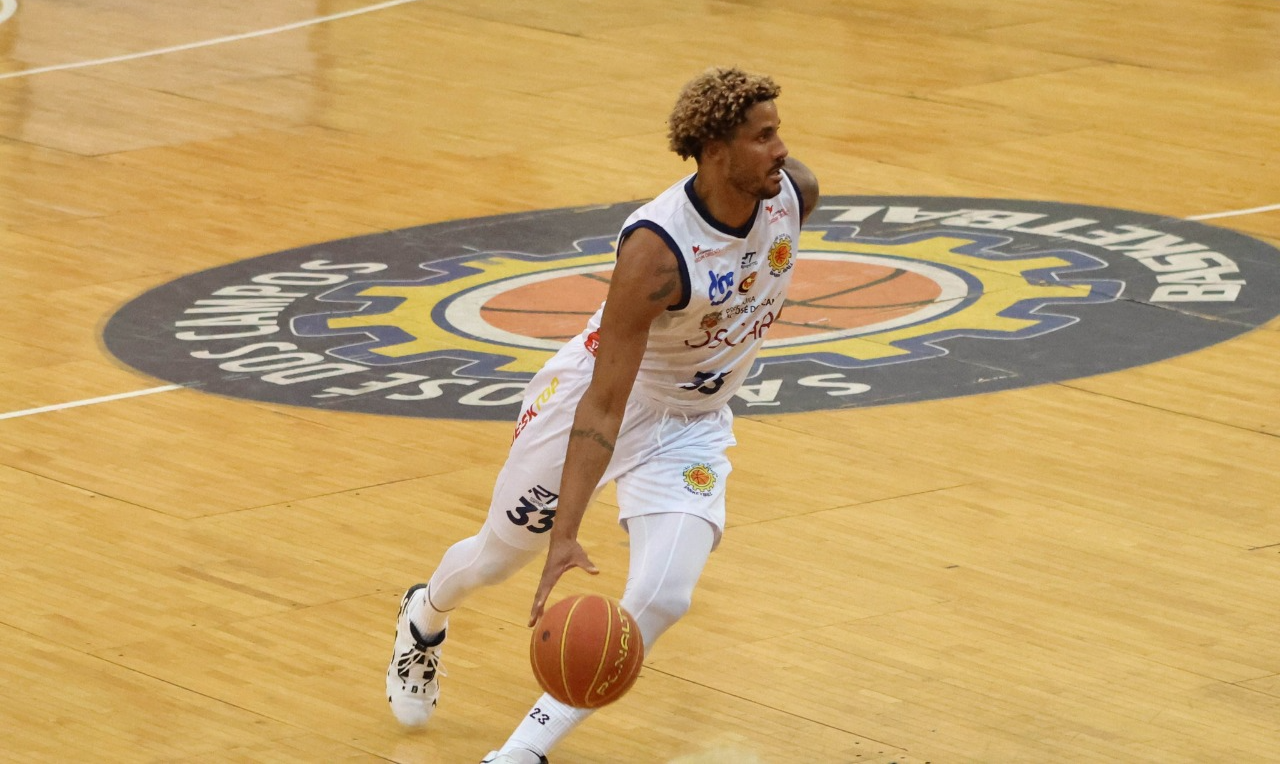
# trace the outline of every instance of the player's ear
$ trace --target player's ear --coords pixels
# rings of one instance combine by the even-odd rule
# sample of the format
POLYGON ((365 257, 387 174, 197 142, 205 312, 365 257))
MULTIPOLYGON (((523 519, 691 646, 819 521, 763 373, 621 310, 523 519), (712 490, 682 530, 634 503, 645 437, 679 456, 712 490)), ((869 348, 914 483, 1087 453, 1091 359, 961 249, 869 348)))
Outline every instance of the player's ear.
POLYGON ((714 161, 726 150, 727 146, 726 142, 722 139, 711 139, 704 143, 698 159, 699 163, 710 162, 714 161))

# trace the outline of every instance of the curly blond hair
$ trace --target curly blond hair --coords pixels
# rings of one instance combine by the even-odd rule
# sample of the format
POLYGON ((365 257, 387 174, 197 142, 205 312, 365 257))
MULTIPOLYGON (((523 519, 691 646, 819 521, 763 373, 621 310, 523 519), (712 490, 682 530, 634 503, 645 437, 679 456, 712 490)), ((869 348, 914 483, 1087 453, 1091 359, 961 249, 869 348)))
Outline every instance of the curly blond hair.
POLYGON ((776 99, 781 89, 770 77, 748 74, 737 68, 711 68, 685 85, 679 96, 668 120, 669 130, 669 147, 683 159, 698 158, 707 142, 729 137, 737 127, 746 121, 748 109, 756 103, 776 99))

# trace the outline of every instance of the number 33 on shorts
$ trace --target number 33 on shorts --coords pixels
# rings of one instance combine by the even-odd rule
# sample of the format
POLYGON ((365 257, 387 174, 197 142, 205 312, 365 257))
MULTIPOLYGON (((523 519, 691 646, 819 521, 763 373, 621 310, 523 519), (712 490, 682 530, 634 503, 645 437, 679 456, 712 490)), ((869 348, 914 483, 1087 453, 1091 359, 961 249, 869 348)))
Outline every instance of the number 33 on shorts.
POLYGON ((523 527, 533 533, 543 533, 551 529, 556 512, 555 503, 558 498, 558 494, 540 485, 536 485, 520 497, 520 505, 514 509, 507 511, 506 516, 514 525, 523 527))

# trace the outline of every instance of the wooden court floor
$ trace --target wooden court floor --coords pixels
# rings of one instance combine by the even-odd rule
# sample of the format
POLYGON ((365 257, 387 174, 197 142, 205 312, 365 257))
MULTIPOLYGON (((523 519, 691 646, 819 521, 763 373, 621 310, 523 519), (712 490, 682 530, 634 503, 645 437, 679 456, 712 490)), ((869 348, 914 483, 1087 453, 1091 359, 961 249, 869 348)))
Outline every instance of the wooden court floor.
MULTIPOLYGON (((475 530, 510 434, 511 423, 381 416, 260 402, 167 385, 116 360, 102 341, 107 320, 135 296, 191 273, 292 248, 449 220, 650 198, 689 169, 665 150, 665 116, 681 84, 709 65, 736 64, 779 80, 784 137, 832 195, 941 196, 1053 201, 1192 218, 1280 246, 1280 6, 1270 0, 744 1, 259 0, 159 3, 135 0, 3 0, 0 30, 0 762, 474 762, 505 739, 535 696, 524 627, 536 570, 477 597, 453 619, 442 703, 428 732, 402 732, 387 711, 382 686, 399 593, 428 574, 447 544, 475 530)), ((1280 762, 1280 323, 1274 320, 1197 351, 1108 373, 985 394, 964 389, 924 402, 738 418, 728 533, 705 573, 691 613, 655 647, 633 692, 582 726, 551 758, 556 763, 1280 762)), ((602 576, 570 575, 558 590, 622 591, 627 551, 606 491, 582 533, 602 576)))

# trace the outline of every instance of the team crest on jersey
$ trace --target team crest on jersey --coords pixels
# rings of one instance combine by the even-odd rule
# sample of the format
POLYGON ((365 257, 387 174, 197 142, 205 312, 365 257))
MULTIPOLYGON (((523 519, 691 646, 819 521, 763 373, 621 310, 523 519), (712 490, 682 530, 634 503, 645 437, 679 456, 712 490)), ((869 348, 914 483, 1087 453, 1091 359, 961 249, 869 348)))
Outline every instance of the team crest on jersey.
POLYGON ((771 273, 775 276, 779 276, 792 269, 792 241, 790 235, 782 234, 777 236, 768 251, 768 262, 771 273))
MULTIPOLYGON (((1027 201, 934 197, 827 196, 796 239, 778 237, 767 250, 734 259, 737 279, 720 278, 712 299, 735 295, 684 339, 680 352, 764 339, 756 364, 726 381, 712 368, 689 369, 688 388, 711 395, 720 385, 737 386, 730 405, 740 414, 794 412, 917 401, 1057 382, 1154 362, 1231 339, 1280 315, 1280 251, 1256 238, 1200 223, 1117 209, 1027 201), (786 306, 738 296, 764 270, 792 274, 786 306)), ((207 392, 274 403, 384 415, 538 422, 524 396, 541 407, 557 392, 525 391, 534 373, 564 342, 579 341, 594 353, 599 337, 580 334, 604 298, 616 254, 614 234, 637 204, 629 203, 455 221, 304 246, 188 274, 143 294, 119 309, 105 325, 104 343, 119 359, 155 377, 207 392)))
POLYGON ((711 496, 714 492, 718 478, 715 471, 708 465, 704 463, 699 463, 688 466, 682 473, 686 491, 699 496, 711 496))

